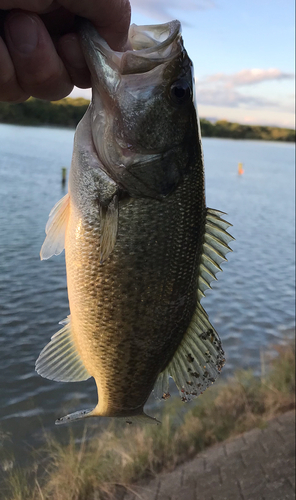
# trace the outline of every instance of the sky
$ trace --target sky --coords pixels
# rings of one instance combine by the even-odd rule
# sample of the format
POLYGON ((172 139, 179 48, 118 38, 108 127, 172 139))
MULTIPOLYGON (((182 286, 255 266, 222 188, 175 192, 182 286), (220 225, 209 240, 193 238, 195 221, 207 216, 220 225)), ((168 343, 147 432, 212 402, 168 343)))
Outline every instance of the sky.
MULTIPOLYGON (((131 0, 132 10, 132 22, 136 24, 156 24, 178 19, 182 22, 182 33, 186 50, 193 61, 196 81, 196 98, 200 117, 215 121, 221 119, 246 124, 268 125, 295 128, 295 11, 294 0, 131 0)), ((80 96, 90 98, 90 91, 75 88, 70 97, 80 96)))

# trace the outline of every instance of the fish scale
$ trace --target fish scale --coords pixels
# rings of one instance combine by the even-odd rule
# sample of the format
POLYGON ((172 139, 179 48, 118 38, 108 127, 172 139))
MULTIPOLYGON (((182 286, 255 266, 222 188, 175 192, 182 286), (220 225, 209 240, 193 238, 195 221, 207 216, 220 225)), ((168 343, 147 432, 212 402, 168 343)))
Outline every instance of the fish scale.
MULTIPOLYGON (((66 255, 70 309, 77 309, 76 304, 80 304, 79 313, 72 321, 73 333, 80 348, 82 360, 84 351, 92 330, 96 341, 96 373, 85 363, 90 375, 100 377, 103 370, 110 388, 114 387, 114 394, 110 395, 107 412, 111 413, 118 408, 125 407, 129 410, 144 404, 149 396, 159 373, 172 357, 189 323, 196 301, 196 286, 201 237, 204 227, 204 205, 198 201, 203 174, 202 168, 193 168, 194 176, 188 176, 170 197, 160 202, 147 199, 139 199, 119 208, 119 229, 114 250, 106 262, 98 267, 100 251, 98 231, 87 230, 83 238, 76 239, 77 218, 70 216, 65 245, 71 249, 71 257, 66 255), (175 306, 184 295, 188 297, 181 309, 175 306), (183 210, 185 200, 189 204, 190 210, 183 210), (88 308, 83 315, 83 303, 88 303, 88 308), (82 265, 77 269, 75 263, 77 257, 82 265), (154 379, 148 376, 154 365, 154 379), (134 388, 126 395, 126 385, 134 388), (130 373, 131 379, 124 373, 125 368, 130 373), (109 276, 117 278, 109 284, 109 276), (133 255, 129 255, 133 248, 137 250, 133 255), (118 350, 116 339, 122 346, 118 350), (96 312, 89 315, 88 309, 96 312), (147 240, 150 244, 147 252, 147 240)), ((96 224, 92 221, 90 229, 96 224)))

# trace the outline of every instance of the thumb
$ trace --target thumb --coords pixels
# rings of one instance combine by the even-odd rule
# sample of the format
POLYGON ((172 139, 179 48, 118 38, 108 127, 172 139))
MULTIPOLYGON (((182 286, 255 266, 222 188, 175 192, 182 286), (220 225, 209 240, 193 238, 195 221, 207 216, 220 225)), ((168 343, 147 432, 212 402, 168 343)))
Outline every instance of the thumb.
POLYGON ((58 3, 71 12, 87 19, 92 22, 100 34, 107 42, 113 50, 124 51, 126 46, 131 15, 131 8, 129 0, 84 0, 84 3, 79 0, 60 0, 58 3))

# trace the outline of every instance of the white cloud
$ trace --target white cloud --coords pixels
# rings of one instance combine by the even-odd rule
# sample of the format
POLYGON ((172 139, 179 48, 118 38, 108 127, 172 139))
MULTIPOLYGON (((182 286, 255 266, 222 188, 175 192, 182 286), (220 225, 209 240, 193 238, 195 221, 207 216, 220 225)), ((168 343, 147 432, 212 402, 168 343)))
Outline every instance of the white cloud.
POLYGON ((172 16, 172 11, 177 10, 184 10, 188 11, 197 10, 207 10, 215 7, 215 0, 183 0, 181 3, 180 0, 131 0, 132 9, 134 9, 149 17, 153 17, 159 20, 163 20, 168 21, 172 16))
POLYGON ((295 122, 294 113, 289 113, 272 107, 268 108, 258 108, 250 109, 221 106, 218 107, 205 105, 199 105, 199 116, 209 119, 210 116, 212 121, 223 120, 240 123, 255 125, 255 124, 259 125, 280 126, 295 129, 295 122))
POLYGON ((290 79, 294 78, 294 74, 288 73, 283 72, 276 68, 262 69, 254 68, 252 69, 244 69, 236 73, 227 75, 223 73, 218 73, 207 77, 202 81, 209 83, 220 83, 230 88, 239 86, 252 85, 260 83, 265 81, 276 80, 290 79))
POLYGON ((245 95, 233 89, 222 87, 214 89, 212 88, 201 88, 197 87, 197 100, 198 104, 203 104, 216 106, 239 107, 265 107, 276 106, 280 105, 277 102, 264 98, 249 95, 245 95))
POLYGON ((279 101, 262 96, 257 96, 248 92, 244 93, 236 89, 240 87, 255 85, 268 81, 275 80, 293 79, 294 75, 290 73, 286 73, 274 68, 268 69, 245 69, 233 74, 218 73, 196 80, 197 103, 205 105, 220 106, 233 108, 237 107, 242 108, 280 108, 288 112, 292 112, 293 104, 289 105, 279 101))

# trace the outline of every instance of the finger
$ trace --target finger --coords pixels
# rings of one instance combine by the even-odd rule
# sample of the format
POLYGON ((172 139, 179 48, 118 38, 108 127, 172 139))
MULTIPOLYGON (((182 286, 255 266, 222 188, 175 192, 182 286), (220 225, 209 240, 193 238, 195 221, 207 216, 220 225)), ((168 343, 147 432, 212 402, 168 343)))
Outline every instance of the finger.
MULTIPOLYGON (((106 40, 112 49, 117 50, 125 50, 127 42, 128 32, 131 14, 131 9, 129 0, 89 0, 85 2, 78 0, 59 0, 58 2, 54 0, 26 0, 26 10, 32 12, 41 13, 50 12, 61 6, 65 7, 69 11, 77 15, 87 18, 93 23, 100 33, 106 40)), ((24 4, 23 0, 0 0, 0 9, 5 9, 9 10, 13 8, 24 9, 24 4)))
POLYGON ((20 11, 13 11, 8 17, 5 24, 5 30, 7 45, 15 70, 18 82, 23 91, 35 97, 50 100, 57 100, 63 98, 71 92, 73 85, 64 65, 57 53, 53 43, 42 21, 37 15, 27 13, 20 11))
POLYGON ((89 19, 95 26, 113 50, 124 51, 126 47, 131 14, 131 9, 129 0, 94 0, 86 2, 82 2, 81 0, 59 0, 59 4, 75 14, 89 19))
POLYGON ((91 86, 91 82, 90 73, 84 58, 78 38, 77 34, 71 33, 60 38, 58 46, 59 53, 67 70, 72 82, 78 87, 83 88, 87 88, 91 86))
POLYGON ((113 50, 123 51, 129 49, 128 38, 128 32, 131 18, 131 14, 130 3, 126 0, 118 2, 115 0, 111 0, 111 4, 115 2, 115 11, 105 10, 106 16, 104 19, 104 25, 102 20, 100 20, 100 26, 98 26, 98 22, 95 24, 100 34, 106 41, 113 50), (116 9, 117 4, 120 4, 120 9, 116 9), (110 16, 112 11, 112 17, 110 16))
POLYGON ((1 67, 0 76, 0 101, 6 101, 21 102, 26 100, 30 96, 25 93, 19 85, 15 73, 13 64, 6 46, 2 38, 0 36, 0 69, 1 67))
MULTIPOLYGON (((52 0, 25 0, 25 6, 26 10, 39 13, 41 12, 45 12, 54 8, 57 2, 52 0)), ((24 0, 0 0, 0 9, 6 10, 17 9, 24 9, 24 0)))

